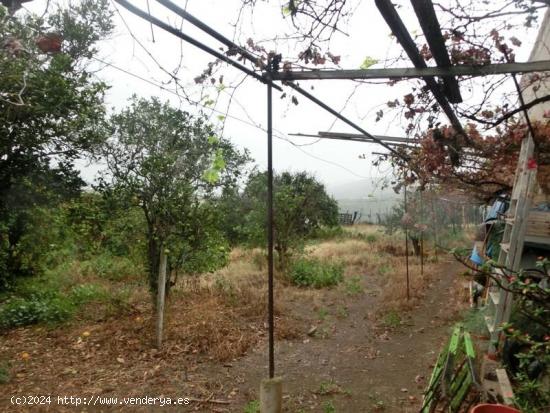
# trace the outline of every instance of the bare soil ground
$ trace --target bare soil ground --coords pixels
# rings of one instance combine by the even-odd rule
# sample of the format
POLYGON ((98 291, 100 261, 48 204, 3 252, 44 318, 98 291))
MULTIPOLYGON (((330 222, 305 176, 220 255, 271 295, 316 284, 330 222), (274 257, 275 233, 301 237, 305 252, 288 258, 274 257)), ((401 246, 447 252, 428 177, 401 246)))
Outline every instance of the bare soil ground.
MULTIPOLYGON (((0 411, 58 412, 71 411, 87 412, 116 411, 147 412, 254 412, 253 401, 258 399, 259 382, 267 375, 264 269, 253 267, 254 257, 248 260, 236 255, 233 266, 194 286, 188 283, 172 293, 165 344, 161 352, 153 349, 151 309, 145 299, 139 300, 125 312, 114 318, 83 317, 59 328, 31 327, 14 330, 0 337, 0 361, 9 366, 9 380, 0 386, 0 411), (120 399, 130 397, 190 397, 191 404, 178 406, 124 406, 120 399), (11 402, 11 396, 52 395, 51 404, 14 406, 11 402), (87 405, 59 405, 56 396, 86 397, 87 405), (116 396, 117 404, 101 404, 116 396)), ((276 370, 284 379, 284 409, 288 412, 414 412, 418 410, 422 392, 440 347, 462 306, 462 282, 457 275, 462 269, 445 256, 437 263, 426 264, 425 277, 420 277, 418 263, 411 265, 411 301, 404 300, 404 257, 391 244, 377 245, 363 241, 346 243, 322 243, 310 252, 326 259, 343 259, 347 264, 344 283, 337 288, 312 291, 278 283, 276 370), (380 271, 387 262, 391 264, 389 271, 380 271)))

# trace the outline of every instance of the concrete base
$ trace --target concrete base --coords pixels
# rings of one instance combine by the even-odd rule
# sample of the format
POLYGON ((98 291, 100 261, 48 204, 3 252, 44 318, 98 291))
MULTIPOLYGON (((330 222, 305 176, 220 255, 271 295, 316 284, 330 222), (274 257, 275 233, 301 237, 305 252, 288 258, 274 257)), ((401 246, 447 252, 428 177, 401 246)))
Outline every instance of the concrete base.
POLYGON ((282 377, 274 377, 276 378, 262 380, 260 390, 260 413, 282 413, 282 377))

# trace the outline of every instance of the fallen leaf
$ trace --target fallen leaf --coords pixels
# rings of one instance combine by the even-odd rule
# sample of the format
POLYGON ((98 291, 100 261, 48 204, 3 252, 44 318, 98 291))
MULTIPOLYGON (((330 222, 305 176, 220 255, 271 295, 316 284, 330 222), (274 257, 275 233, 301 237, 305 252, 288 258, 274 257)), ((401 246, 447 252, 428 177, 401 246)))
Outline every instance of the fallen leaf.
POLYGON ((415 378, 415 382, 418 383, 420 383, 424 381, 424 376, 420 375, 417 375, 415 378))

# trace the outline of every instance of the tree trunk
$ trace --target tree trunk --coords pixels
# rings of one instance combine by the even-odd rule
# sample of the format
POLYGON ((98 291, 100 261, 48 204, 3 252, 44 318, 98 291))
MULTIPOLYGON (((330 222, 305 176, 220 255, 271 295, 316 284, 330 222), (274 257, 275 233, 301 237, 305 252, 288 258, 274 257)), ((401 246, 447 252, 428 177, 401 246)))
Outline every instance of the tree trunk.
POLYGON ((415 257, 416 256, 420 256, 420 241, 418 237, 408 235, 411 240, 413 247, 415 257))
POLYGON ((158 288, 158 280, 160 257, 160 247, 161 243, 156 240, 154 234, 149 230, 148 239, 148 249, 149 279, 149 283, 150 291, 152 295, 154 304, 156 303, 155 299, 158 288))

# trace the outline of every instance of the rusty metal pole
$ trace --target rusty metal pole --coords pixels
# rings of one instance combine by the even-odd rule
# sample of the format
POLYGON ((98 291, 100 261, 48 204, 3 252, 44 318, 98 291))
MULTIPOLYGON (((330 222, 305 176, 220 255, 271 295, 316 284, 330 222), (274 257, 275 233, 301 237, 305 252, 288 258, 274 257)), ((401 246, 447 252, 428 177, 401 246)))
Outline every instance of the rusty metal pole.
POLYGON ((273 252, 274 248, 273 225, 273 178, 272 145, 273 136, 272 135, 272 85, 270 81, 267 86, 267 178, 267 227, 268 249, 268 310, 269 370, 269 378, 273 378, 275 369, 274 366, 274 286, 274 262, 273 252))
POLYGON ((421 276, 425 275, 424 274, 424 220, 423 199, 423 191, 421 188, 420 193, 420 213, 421 221, 420 242, 420 258, 421 272, 421 276))
MULTIPOLYGON (((409 259, 408 236, 408 223, 406 223, 405 228, 405 243, 406 265, 406 286, 407 300, 411 299, 410 298, 410 291, 409 268, 409 259)), ((404 188, 404 210, 405 216, 408 212, 407 203, 407 186, 405 183, 404 188)))
POLYGON ((434 248, 435 261, 437 262, 438 261, 437 248, 437 230, 436 225, 437 227, 437 222, 434 203, 434 195, 433 191, 432 191, 430 199, 431 203, 432 221, 433 228, 434 248))

